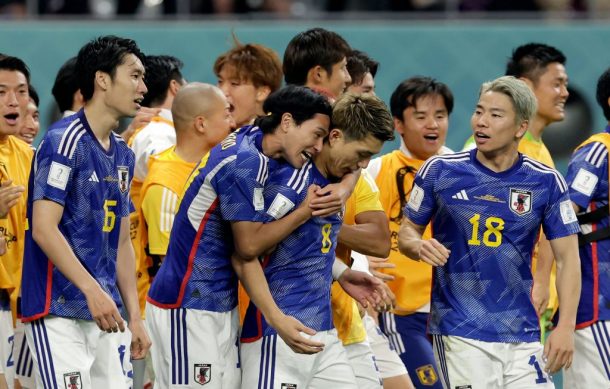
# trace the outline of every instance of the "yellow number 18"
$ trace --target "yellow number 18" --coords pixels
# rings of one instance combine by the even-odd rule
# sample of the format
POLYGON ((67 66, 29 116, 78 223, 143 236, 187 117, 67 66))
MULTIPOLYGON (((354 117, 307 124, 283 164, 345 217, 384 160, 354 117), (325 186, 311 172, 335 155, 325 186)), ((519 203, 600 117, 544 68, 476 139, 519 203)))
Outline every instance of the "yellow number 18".
MULTIPOLYGON (((488 217, 485 221, 486 230, 483 234, 483 245, 490 247, 498 247, 502 242, 502 232, 505 223, 503 219, 496 217, 488 217)), ((471 239, 467 241, 469 245, 479 245, 482 243, 479 239, 479 225, 481 214, 475 214, 469 221, 472 226, 472 232, 471 239)))

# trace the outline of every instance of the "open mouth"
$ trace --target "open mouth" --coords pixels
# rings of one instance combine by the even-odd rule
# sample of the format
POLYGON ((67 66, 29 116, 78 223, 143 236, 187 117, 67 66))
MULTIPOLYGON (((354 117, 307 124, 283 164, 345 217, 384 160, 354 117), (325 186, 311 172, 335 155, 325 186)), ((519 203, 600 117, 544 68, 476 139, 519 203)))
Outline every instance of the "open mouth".
POLYGON ((17 113, 11 113, 4 115, 4 117, 9 125, 16 125, 19 117, 19 114, 17 113))
POLYGON ((428 134, 423 137, 427 140, 431 141, 435 141, 437 140, 439 136, 436 134, 428 134))
POLYGON ((229 101, 229 112, 232 113, 235 111, 235 106, 231 103, 229 101))
POLYGON ((306 161, 311 160, 312 156, 312 154, 306 151, 302 151, 301 154, 302 158, 303 156, 304 161, 306 161))
POLYGON ((487 135, 481 132, 476 132, 475 135, 476 138, 481 139, 488 139, 491 138, 487 135))

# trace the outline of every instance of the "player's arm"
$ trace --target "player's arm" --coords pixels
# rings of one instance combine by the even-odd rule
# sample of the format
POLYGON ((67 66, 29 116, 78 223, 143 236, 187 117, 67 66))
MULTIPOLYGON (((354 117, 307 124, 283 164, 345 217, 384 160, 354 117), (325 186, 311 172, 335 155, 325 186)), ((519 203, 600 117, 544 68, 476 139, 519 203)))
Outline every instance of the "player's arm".
POLYGON ((326 216, 340 212, 354 190, 362 171, 360 169, 355 172, 349 173, 343 176, 340 183, 326 185, 326 186, 316 191, 317 198, 313 199, 311 203, 311 207, 314 208, 313 216, 326 216))
POLYGON ((64 211, 64 207, 56 202, 42 199, 33 202, 32 233, 33 238, 46 255, 66 278, 71 282, 85 295, 89 309, 99 328, 105 331, 124 331, 124 323, 113 300, 83 266, 76 256, 58 227, 64 211))
POLYGON ((541 231, 538 243, 538 255, 535 274, 534 275, 534 285, 532 289, 532 299, 535 308, 539 316, 545 312, 549 301, 550 294, 549 290, 550 284, 550 278, 554 259, 550 243, 543 232, 541 231))
POLYGON ((563 367, 569 368, 572 362, 574 347, 574 333, 576 322, 576 316, 581 290, 581 274, 577 235, 575 234, 549 241, 557 264, 557 275, 556 284, 561 312, 558 324, 549 337, 545 345, 544 356, 547 360, 546 370, 552 374, 563 367))
POLYGON ((250 299, 263 314, 267 322, 277 331, 280 336, 295 353, 313 354, 323 350, 324 344, 322 343, 310 340, 300 335, 300 331, 310 335, 315 335, 316 331, 305 326, 293 317, 285 315, 279 308, 275 302, 269 289, 267 281, 259 261, 255 258, 244 258, 235 253, 232 257, 232 264, 235 271, 246 291, 250 299))
POLYGON ((0 185, 0 219, 5 219, 7 216, 11 208, 16 205, 25 190, 24 186, 13 186, 11 180, 3 180, 0 185))
POLYGON ((343 224, 338 235, 338 242, 354 250, 366 255, 369 255, 386 258, 389 254, 391 245, 390 238, 390 231, 387 217, 383 211, 368 211, 359 213, 355 217, 356 224, 352 225, 343 224))
POLYGON ((398 238, 399 251, 406 256, 415 260, 420 260, 433 266, 442 266, 446 263, 450 253, 448 249, 435 239, 422 239, 426 226, 415 224, 406 216, 404 216, 401 223, 398 238))
POLYGON ((131 353, 132 359, 141 359, 145 357, 147 350, 151 347, 151 342, 145 329, 140 314, 138 296, 136 287, 135 266, 135 257, 129 233, 130 225, 129 216, 121 218, 118 246, 117 253, 117 285, 129 316, 128 326, 132 334, 131 347, 131 353))

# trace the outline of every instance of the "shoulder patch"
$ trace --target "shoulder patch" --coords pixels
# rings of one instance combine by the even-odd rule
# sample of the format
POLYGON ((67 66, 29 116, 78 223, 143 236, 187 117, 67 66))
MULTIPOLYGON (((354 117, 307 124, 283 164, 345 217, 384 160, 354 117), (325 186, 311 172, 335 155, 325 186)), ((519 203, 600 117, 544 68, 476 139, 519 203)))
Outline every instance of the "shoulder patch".
POLYGON ((286 215, 289 211, 293 209, 295 205, 292 201, 285 196, 280 193, 278 193, 267 211, 267 213, 275 219, 279 219, 286 215))
POLYGON ((47 184, 56 188, 63 190, 65 190, 67 185, 71 170, 71 167, 62 164, 54 161, 51 164, 51 165, 47 179, 47 184))
POLYGON ((575 177, 571 185, 571 188, 587 196, 591 196, 596 186, 599 179, 596 175, 582 168, 580 168, 575 177))
POLYGON ((424 193, 423 189, 416 184, 414 184, 410 195, 408 203, 408 207, 412 209, 416 212, 418 212, 424 197, 424 193))

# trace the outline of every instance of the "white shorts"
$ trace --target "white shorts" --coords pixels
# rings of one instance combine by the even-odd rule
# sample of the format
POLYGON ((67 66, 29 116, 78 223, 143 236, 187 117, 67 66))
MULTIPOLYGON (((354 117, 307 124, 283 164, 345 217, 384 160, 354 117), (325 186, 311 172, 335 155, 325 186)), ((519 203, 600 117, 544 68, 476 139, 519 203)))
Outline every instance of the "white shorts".
POLYGON ((15 361, 15 372, 16 376, 23 389, 36 389, 34 374, 34 362, 32 358, 25 334, 25 325, 18 319, 16 324, 15 331, 14 353, 15 361))
POLYGON ((127 389, 131 387, 131 380, 127 375, 129 371, 124 370, 124 365, 129 359, 129 349, 125 350, 125 338, 131 336, 127 328, 124 333, 107 333, 100 330, 94 321, 48 316, 25 324, 25 331, 27 340, 35 366, 34 372, 37 388, 70 388, 95 389, 100 388, 127 389))
POLYGON ((356 378, 356 382, 359 389, 378 389, 382 388, 382 383, 377 364, 368 340, 362 342, 354 343, 348 345, 344 345, 349 363, 353 370, 356 378))
POLYGON ((568 369, 563 371, 564 383, 565 388, 581 389, 582 388, 610 388, 610 325, 605 321, 599 321, 590 326, 575 331, 575 349, 572 366, 568 369))
POLYGON ((352 369, 348 362, 345 350, 337 336, 336 329, 326 331, 320 331, 313 336, 302 333, 300 335, 325 344, 323 351, 312 355, 298 354, 292 351, 278 335, 265 336, 251 343, 241 343, 242 379, 242 389, 299 389, 303 388, 314 389, 357 389, 356 380, 352 369))
POLYGON ((203 385, 208 388, 236 389, 240 387, 241 379, 237 347, 239 319, 237 309, 227 312, 214 312, 191 309, 163 309, 147 302, 145 320, 153 345, 151 352, 153 367, 155 375, 155 387, 164 388, 199 388, 203 385))
POLYGON ((366 314, 363 318, 363 320, 371 348, 373 352, 380 375, 382 379, 390 378, 403 375, 408 375, 407 370, 398 353, 391 348, 388 339, 370 315, 366 314))
POLYGON ((447 336, 433 335, 433 345, 435 356, 440 372, 443 385, 446 389, 462 388, 477 389, 555 389, 552 379, 544 370, 545 364, 542 359, 543 346, 537 342, 506 343, 481 341, 454 336, 447 336))
POLYGON ((1 310, 0 311, 0 374, 3 374, 10 389, 14 388, 15 369, 14 338, 15 340, 14 334, 12 316, 11 311, 1 310))

